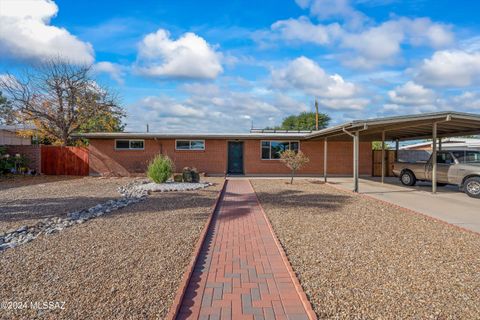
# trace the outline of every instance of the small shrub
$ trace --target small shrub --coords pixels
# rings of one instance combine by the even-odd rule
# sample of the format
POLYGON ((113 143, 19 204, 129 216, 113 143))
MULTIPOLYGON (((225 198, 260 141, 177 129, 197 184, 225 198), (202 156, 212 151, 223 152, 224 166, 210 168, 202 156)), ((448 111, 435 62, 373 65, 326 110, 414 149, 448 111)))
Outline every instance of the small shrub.
POLYGON ((150 163, 147 170, 147 174, 150 179, 156 183, 163 183, 167 181, 172 175, 174 171, 174 165, 171 159, 167 156, 161 155, 157 155, 150 163))

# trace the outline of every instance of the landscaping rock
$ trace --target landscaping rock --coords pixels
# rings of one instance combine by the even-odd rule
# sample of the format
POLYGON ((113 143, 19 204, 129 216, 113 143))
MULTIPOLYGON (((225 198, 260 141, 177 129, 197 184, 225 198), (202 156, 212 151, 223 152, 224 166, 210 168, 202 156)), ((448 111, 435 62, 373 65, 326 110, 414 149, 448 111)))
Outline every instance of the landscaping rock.
POLYGON ((464 231, 454 226, 403 210, 394 205, 341 190, 314 181, 298 179, 294 185, 286 184, 284 180, 252 180, 252 184, 280 242, 284 248, 289 260, 319 319, 480 319, 479 289, 480 285, 480 262, 479 258, 480 238, 476 233, 464 231))
POLYGON ((183 176, 179 174, 175 175, 174 174, 173 180, 174 178, 174 182, 183 182, 183 176))
POLYGON ((0 319, 165 319, 174 299, 183 275, 191 260, 193 251, 220 189, 224 178, 213 178, 215 186, 187 193, 154 193, 134 206, 128 206, 119 214, 112 214, 107 218, 93 219, 82 224, 47 236, 43 235, 25 245, 0 253, 0 268, 3 272, 0 282, 2 298, 14 297, 18 301, 66 301, 65 310, 43 310, 43 317, 36 309, 0 310, 0 319))
POLYGON ((186 183, 168 182, 163 184, 149 183, 136 186, 137 192, 142 192, 140 191, 147 192, 149 191, 156 192, 183 191, 187 191, 200 189, 205 188, 212 185, 208 182, 200 183, 186 183))
POLYGON ((41 220, 32 226, 28 226, 24 225, 17 229, 12 229, 6 232, 0 239, 0 251, 22 244, 30 242, 42 233, 49 235, 57 232, 76 224, 81 224, 88 220, 92 219, 141 201, 145 200, 149 192, 184 191, 201 189, 213 185, 210 183, 195 183, 169 182, 161 184, 151 183, 147 180, 142 180, 138 181, 134 181, 124 186, 117 188, 122 197, 114 200, 109 200, 89 208, 71 212, 67 214, 67 218, 48 218, 41 220))
POLYGON ((193 179, 192 178, 192 172, 190 167, 185 167, 182 172, 183 180, 185 182, 191 183, 193 179))
POLYGON ((192 181, 191 182, 195 183, 199 183, 200 181, 200 176, 197 169, 196 168, 192 168, 190 173, 192 178, 192 181))

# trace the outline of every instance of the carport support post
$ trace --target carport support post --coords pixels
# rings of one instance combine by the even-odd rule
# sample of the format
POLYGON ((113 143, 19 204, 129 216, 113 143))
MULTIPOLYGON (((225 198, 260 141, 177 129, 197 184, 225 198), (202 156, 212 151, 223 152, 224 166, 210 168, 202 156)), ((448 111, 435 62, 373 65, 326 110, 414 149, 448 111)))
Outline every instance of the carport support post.
POLYGON ((382 185, 384 183, 385 173, 385 131, 382 131, 382 155, 381 153, 382 158, 381 167, 382 165, 381 172, 381 181, 382 185))
POLYGON ((328 147, 328 140, 326 137, 324 140, 324 182, 327 183, 327 163, 328 155, 327 157, 328 147))
POLYGON ((353 168, 354 170, 354 192, 359 192, 359 131, 356 131, 353 138, 354 146, 353 168))
POLYGON ((395 161, 398 161, 399 144, 399 139, 396 139, 395 142, 395 161))
POLYGON ((435 122, 433 123, 432 138, 432 159, 431 157, 432 165, 432 193, 436 194, 437 188, 437 123, 435 122))

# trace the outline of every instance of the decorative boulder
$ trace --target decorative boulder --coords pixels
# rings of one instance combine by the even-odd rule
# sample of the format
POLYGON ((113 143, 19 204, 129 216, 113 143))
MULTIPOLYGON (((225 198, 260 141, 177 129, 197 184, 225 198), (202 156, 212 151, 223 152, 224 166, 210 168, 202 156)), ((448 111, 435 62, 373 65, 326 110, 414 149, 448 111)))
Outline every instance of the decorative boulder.
POLYGON ((184 167, 182 173, 184 183, 185 182, 191 183, 193 179, 192 178, 192 171, 190 167, 184 167))
POLYGON ((174 180, 174 182, 182 182, 183 180, 183 175, 181 174, 175 174, 173 178, 174 180))
POLYGON ((197 169, 196 168, 192 168, 191 170, 192 182, 195 183, 199 183, 200 181, 200 176, 197 169))

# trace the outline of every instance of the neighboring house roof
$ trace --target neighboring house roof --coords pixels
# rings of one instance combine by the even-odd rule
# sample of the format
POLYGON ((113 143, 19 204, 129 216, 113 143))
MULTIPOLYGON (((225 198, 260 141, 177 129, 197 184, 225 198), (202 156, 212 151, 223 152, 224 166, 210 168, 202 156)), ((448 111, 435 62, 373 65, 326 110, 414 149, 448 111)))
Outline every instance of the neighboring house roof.
MULTIPOLYGON (((462 149, 475 148, 480 148, 480 139, 464 138, 448 138, 443 140, 442 141, 442 148, 447 148, 451 149, 456 148, 462 149)), ((416 148, 427 147, 432 147, 432 140, 423 142, 407 145, 400 147, 401 150, 407 150, 416 148)))
POLYGON ((21 131, 24 130, 34 130, 37 128, 33 125, 23 124, 19 124, 15 125, 0 125, 0 130, 15 132, 21 131))
POLYGON ((438 128, 438 137, 445 137, 459 135, 476 134, 480 134, 480 115, 476 114, 449 111, 445 112, 428 113, 413 115, 378 118, 352 121, 339 125, 312 132, 255 132, 239 134, 233 133, 129 133, 125 132, 117 133, 87 133, 72 135, 75 137, 80 137, 97 139, 114 138, 191 138, 205 139, 209 138, 230 139, 266 139, 270 138, 279 139, 336 139, 351 140, 349 134, 357 131, 361 132, 361 136, 364 141, 375 141, 381 140, 382 132, 385 132, 386 140, 410 140, 430 137, 432 134, 432 125, 435 121, 441 123, 438 128))

